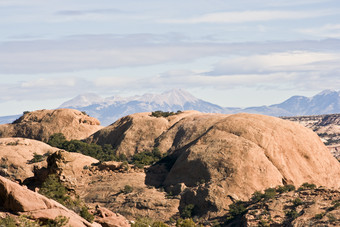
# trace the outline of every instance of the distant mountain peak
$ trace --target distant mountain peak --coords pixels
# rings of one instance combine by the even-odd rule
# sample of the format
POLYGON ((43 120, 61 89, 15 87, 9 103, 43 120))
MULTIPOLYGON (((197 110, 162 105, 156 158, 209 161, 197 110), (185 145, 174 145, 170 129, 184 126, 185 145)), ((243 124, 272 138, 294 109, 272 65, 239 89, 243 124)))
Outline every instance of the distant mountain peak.
POLYGON ((325 90, 324 90, 317 94, 316 96, 327 95, 334 93, 339 93, 336 91, 331 89, 327 89, 325 90))
POLYGON ((70 100, 63 103, 59 108, 73 107, 75 108, 82 107, 94 104, 95 103, 99 103, 104 101, 104 99, 100 96, 94 93, 83 93, 85 94, 81 94, 70 100))

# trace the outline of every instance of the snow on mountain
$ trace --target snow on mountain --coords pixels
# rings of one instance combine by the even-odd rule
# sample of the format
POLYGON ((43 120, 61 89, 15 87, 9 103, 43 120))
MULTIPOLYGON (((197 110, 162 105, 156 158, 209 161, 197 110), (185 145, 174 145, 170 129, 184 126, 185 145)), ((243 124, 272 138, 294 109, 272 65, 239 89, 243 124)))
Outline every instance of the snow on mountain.
MULTIPOLYGON (((72 108, 87 112, 91 116, 98 118, 103 125, 109 125, 121 117, 138 112, 149 112, 159 110, 166 111, 189 110, 197 110, 201 112, 222 113, 233 113, 244 112, 262 114, 274 116, 289 116, 314 115, 340 113, 340 91, 329 90, 325 90, 312 97, 298 96, 293 96, 281 103, 268 106, 264 106, 243 108, 238 108, 222 107, 215 104, 204 101, 195 97, 185 90, 178 89, 174 89, 160 94, 145 94, 140 96, 122 97, 116 96, 103 98, 96 94, 90 93, 80 95, 62 104, 59 108, 72 108)), ((0 117, 0 124, 13 122, 13 118, 19 116, 10 116, 8 117, 0 117)))
POLYGON ((185 90, 179 89, 175 89, 159 94, 145 94, 140 96, 124 97, 115 96, 106 98, 104 99, 97 95, 93 94, 80 95, 71 100, 64 103, 59 108, 74 108, 82 111, 86 111, 91 116, 98 118, 104 126, 112 123, 116 120, 126 115, 141 112, 147 112, 159 110, 166 111, 189 110, 197 110, 203 112, 209 112, 220 113, 224 112, 224 108, 214 104, 198 99, 185 90))
POLYGON ((75 98, 63 103, 59 108, 70 108, 68 107, 78 108, 87 106, 92 105, 96 103, 100 103, 104 101, 104 99, 98 95, 94 93, 87 93, 76 96, 75 98))

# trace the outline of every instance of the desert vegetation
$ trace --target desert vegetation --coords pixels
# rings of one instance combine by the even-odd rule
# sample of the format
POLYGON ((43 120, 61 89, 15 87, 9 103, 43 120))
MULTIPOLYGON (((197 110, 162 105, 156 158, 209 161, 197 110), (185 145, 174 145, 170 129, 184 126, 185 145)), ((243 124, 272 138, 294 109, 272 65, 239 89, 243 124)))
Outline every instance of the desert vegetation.
POLYGON ((158 110, 159 111, 155 111, 151 113, 151 116, 156 117, 166 117, 164 118, 171 116, 182 113, 183 112, 179 110, 175 113, 176 112, 166 112, 158 110))

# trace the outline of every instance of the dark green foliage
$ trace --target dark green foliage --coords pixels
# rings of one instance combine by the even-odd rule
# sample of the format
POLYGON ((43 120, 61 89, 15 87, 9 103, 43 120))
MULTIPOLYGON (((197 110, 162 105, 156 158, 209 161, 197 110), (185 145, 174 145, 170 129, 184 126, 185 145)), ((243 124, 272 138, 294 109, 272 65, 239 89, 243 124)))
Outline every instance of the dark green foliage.
POLYGON ((132 192, 133 191, 133 187, 129 185, 125 185, 123 190, 121 191, 125 194, 128 194, 132 192))
POLYGON ((12 217, 8 216, 4 217, 6 218, 0 218, 0 227, 16 227, 17 225, 16 226, 16 222, 12 217))
POLYGON ((176 223, 176 227, 196 227, 196 225, 194 221, 190 218, 185 218, 187 219, 178 219, 176 223))
POLYGON ((195 206, 194 204, 190 204, 186 205, 183 209, 180 214, 182 218, 191 218, 193 214, 193 210, 195 206))
POLYGON ((39 191, 39 193, 45 195, 45 196, 54 200, 66 206, 68 204, 68 200, 70 200, 70 198, 67 194, 68 192, 64 185, 62 185, 57 176, 53 174, 52 174, 48 176, 48 177, 42 185, 39 191))
POLYGON ((297 198, 292 201, 294 206, 295 207, 296 207, 303 204, 303 201, 299 198, 297 198))
POLYGON ((57 147, 58 148, 63 149, 63 143, 67 141, 66 140, 65 136, 61 133, 56 133, 54 134, 49 137, 48 144, 53 147, 57 147))
POLYGON ((32 158, 29 162, 29 164, 40 162, 44 160, 44 156, 42 155, 40 155, 34 152, 33 160, 32 158))
POLYGON ((82 217, 88 221, 92 223, 94 219, 94 216, 89 212, 87 207, 85 206, 83 206, 80 211, 80 216, 82 217))
POLYGON ((275 197, 277 193, 276 194, 276 189, 274 188, 269 188, 265 190, 263 196, 264 200, 266 200, 271 199, 275 197))
POLYGON ((294 209, 296 208, 289 210, 288 209, 285 213, 285 214, 287 218, 292 220, 296 219, 299 215, 297 211, 294 209))
POLYGON ((286 192, 293 191, 295 190, 295 186, 293 185, 285 185, 283 186, 278 186, 276 189, 277 192, 281 194, 282 193, 286 192))
POLYGON ((243 214, 247 211, 245 203, 241 201, 238 201, 234 203, 229 205, 229 214, 233 217, 235 217, 239 215, 243 214))
POLYGON ((299 190, 308 189, 315 189, 316 187, 316 185, 315 184, 311 184, 306 182, 302 184, 299 188, 299 190))
POLYGON ((321 219, 325 216, 325 213, 318 213, 320 214, 316 214, 314 217, 314 219, 320 220, 321 219))
POLYGON ((257 203, 258 202, 263 198, 263 194, 259 191, 255 191, 252 195, 251 200, 253 203, 257 203))
POLYGON ((156 117, 166 117, 178 114, 182 112, 183 111, 178 110, 176 113, 172 112, 165 112, 158 110, 159 111, 155 111, 151 113, 151 116, 156 117))
POLYGON ((69 221, 69 218, 68 218, 64 216, 59 216, 57 217, 53 220, 50 219, 45 222, 47 223, 42 223, 41 222, 42 226, 55 227, 61 227, 66 226, 69 221))
POLYGON ((132 163, 136 165, 137 167, 142 168, 145 166, 143 165, 150 165, 157 162, 161 159, 163 158, 163 154, 160 152, 158 148, 154 148, 152 151, 152 152, 147 151, 135 154, 132 158, 132 163))
POLYGON ((52 135, 49 139, 48 144, 54 147, 60 148, 70 152, 75 152, 90 156, 95 158, 101 161, 118 161, 123 159, 126 160, 126 156, 121 155, 118 157, 116 156, 116 152, 112 147, 112 145, 108 144, 106 144, 102 146, 95 144, 90 144, 77 140, 75 140, 67 141, 65 137, 62 133, 57 133, 52 135))

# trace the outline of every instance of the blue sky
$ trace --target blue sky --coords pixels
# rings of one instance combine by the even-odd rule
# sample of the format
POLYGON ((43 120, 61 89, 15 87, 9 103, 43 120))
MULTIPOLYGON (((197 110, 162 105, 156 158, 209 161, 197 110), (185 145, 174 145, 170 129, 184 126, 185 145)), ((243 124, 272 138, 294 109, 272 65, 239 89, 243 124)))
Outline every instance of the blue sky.
POLYGON ((156 93, 175 88, 185 89, 197 97, 223 106, 238 107, 265 105, 281 102, 293 95, 311 96, 325 89, 340 90, 340 0, 241 0, 237 1, 213 0, 159 1, 145 0, 141 1, 131 0, 122 1, 106 0, 0 0, 0 116, 15 114, 28 110, 55 108, 65 101, 81 93, 93 92, 105 96, 127 96, 149 92, 156 93))

